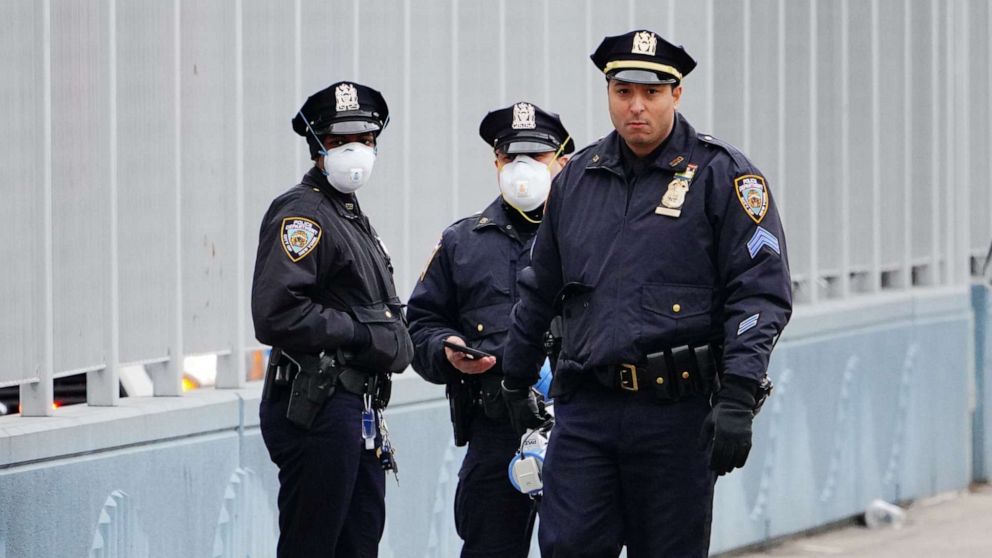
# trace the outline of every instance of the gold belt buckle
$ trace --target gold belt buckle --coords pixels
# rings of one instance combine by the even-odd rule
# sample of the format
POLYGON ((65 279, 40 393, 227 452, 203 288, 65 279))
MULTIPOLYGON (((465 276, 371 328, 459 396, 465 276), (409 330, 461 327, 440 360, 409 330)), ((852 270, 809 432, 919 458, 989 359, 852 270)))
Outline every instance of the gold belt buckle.
POLYGON ((636 370, 636 365, 632 364, 621 364, 621 370, 619 371, 620 379, 620 387, 625 390, 635 392, 639 390, 636 370))

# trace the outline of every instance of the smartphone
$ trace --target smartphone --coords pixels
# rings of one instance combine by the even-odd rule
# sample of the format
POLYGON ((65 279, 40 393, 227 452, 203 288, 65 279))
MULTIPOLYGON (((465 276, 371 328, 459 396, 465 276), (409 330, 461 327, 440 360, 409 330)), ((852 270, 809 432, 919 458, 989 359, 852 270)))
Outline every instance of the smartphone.
POLYGON ((443 341, 443 345, 451 350, 465 354, 467 358, 472 359, 482 359, 480 358, 495 356, 488 353, 469 347, 450 342, 446 340, 443 341))

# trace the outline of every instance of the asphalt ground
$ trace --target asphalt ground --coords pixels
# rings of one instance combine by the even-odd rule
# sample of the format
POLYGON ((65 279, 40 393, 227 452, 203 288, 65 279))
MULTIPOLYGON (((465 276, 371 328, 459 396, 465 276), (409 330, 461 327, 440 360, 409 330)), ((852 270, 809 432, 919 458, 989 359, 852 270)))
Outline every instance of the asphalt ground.
POLYGON ((859 558, 930 558, 992 558, 992 485, 975 485, 965 492, 944 494, 912 503, 906 508, 907 516, 903 526, 872 529, 851 522, 839 527, 807 536, 793 537, 759 549, 722 555, 736 558, 791 557, 800 558, 833 556, 859 558))

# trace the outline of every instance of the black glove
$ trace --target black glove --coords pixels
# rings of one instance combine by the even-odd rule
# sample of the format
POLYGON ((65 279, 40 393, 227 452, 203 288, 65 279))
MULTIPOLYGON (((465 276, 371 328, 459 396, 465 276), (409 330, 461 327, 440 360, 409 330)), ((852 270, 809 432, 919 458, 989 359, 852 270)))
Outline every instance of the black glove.
POLYGON ((399 373, 405 370, 412 360, 413 350, 413 344, 406 326, 401 322, 386 323, 356 324, 356 334, 352 344, 360 347, 348 347, 354 350, 354 356, 348 363, 375 371, 387 371, 399 373))
POLYGON ((703 449, 712 442, 712 450, 710 466, 718 475, 726 474, 734 469, 744 466, 751 448, 752 428, 758 383, 744 377, 728 374, 722 378, 722 388, 715 396, 715 403, 710 413, 705 419, 700 437, 700 448, 703 449))
POLYGON ((503 400, 506 405, 512 428, 517 434, 522 436, 527 430, 537 428, 541 426, 550 419, 550 416, 543 412, 539 406, 535 393, 528 387, 520 389, 508 388, 504 380, 501 387, 503 400))

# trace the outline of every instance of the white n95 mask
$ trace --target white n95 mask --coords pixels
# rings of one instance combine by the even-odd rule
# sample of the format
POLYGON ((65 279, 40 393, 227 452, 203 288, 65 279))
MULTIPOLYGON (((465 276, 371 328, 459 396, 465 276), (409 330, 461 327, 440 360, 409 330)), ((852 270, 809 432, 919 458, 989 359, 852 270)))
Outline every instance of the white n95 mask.
POLYGON ((529 212, 541 206, 545 201, 549 193, 551 184, 551 175, 548 166, 526 155, 519 155, 512 161, 504 165, 499 172, 499 183, 501 194, 505 201, 513 207, 524 212, 529 212))
POLYGON ((358 142, 353 142, 329 150, 324 153, 324 173, 327 177, 330 184, 338 191, 346 194, 353 193, 366 184, 371 175, 376 157, 376 153, 374 148, 358 142))

